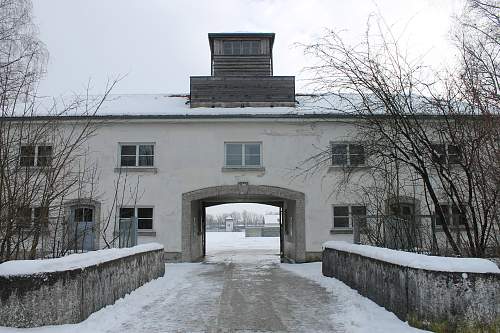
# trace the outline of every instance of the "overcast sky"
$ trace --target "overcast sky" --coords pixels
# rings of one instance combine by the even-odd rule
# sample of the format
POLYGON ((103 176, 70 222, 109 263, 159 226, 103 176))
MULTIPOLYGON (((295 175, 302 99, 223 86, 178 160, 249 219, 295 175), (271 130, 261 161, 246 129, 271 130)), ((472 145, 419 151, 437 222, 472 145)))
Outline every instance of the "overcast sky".
POLYGON ((231 213, 235 211, 241 213, 245 210, 259 214, 264 215, 268 213, 275 213, 279 212, 279 208, 273 206, 261 204, 243 203, 234 203, 230 204, 226 204, 215 206, 208 207, 206 210, 207 214, 215 216, 224 214, 225 213, 231 213))
POLYGON ((450 16, 461 9, 461 0, 358 0, 354 1, 336 0, 213 0, 209 1, 181 0, 33 0, 35 21, 40 31, 40 37, 47 46, 50 56, 47 76, 41 84, 40 91, 43 95, 55 95, 81 93, 89 80, 93 83, 94 93, 100 93, 107 79, 127 74, 113 93, 176 93, 189 92, 189 75, 210 75, 209 48, 207 38, 209 32, 253 31, 277 33, 274 51, 274 75, 297 75, 297 92, 304 91, 301 70, 309 62, 303 55, 303 50, 295 44, 314 41, 327 28, 349 31, 345 35, 353 41, 366 29, 366 21, 370 13, 379 12, 389 24, 393 24, 396 31, 405 31, 403 40, 412 50, 427 55, 428 62, 439 63, 443 55, 449 52, 448 34, 451 22, 450 16))

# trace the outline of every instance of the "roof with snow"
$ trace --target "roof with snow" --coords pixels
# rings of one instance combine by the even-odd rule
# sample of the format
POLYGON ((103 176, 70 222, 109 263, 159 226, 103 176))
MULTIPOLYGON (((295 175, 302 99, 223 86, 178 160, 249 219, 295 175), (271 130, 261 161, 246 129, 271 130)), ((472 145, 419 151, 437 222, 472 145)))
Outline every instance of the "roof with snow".
MULTIPOLYGON (((125 95, 109 95, 96 113, 91 117, 116 118, 164 118, 168 119, 197 118, 271 118, 348 117, 347 111, 349 107, 346 101, 337 96, 332 96, 305 94, 296 94, 296 107, 237 107, 233 108, 217 107, 206 107, 190 108, 188 94, 127 94, 125 95)), ((62 97, 57 99, 47 98, 42 98, 37 101, 37 116, 47 116, 62 115, 73 118, 90 115, 83 113, 86 102, 83 98, 77 103, 72 102, 75 98, 62 97), (73 103, 75 104, 69 112, 62 113, 61 111, 73 103)), ((102 97, 94 96, 96 102, 102 97)))

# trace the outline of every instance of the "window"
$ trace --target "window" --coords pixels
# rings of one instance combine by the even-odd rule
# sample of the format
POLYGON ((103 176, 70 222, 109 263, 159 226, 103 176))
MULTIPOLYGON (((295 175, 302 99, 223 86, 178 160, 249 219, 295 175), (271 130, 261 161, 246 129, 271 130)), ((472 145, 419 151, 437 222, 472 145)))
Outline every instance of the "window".
POLYGON ((135 207, 137 208, 129 207, 121 207, 120 210, 120 219, 126 219, 134 217, 138 217, 137 218, 138 229, 149 229, 149 230, 153 229, 153 207, 135 207))
POLYGON ((366 206, 356 206, 333 206, 333 229, 345 228, 344 229, 353 227, 353 223, 357 220, 362 224, 364 224, 366 220, 366 206))
POLYGON ((46 167, 51 165, 52 155, 53 153, 52 146, 44 145, 25 145, 20 147, 20 165, 24 167, 36 167, 34 166, 42 167, 46 167))
POLYGON ((258 40, 224 40, 223 43, 223 55, 257 55, 261 53, 260 50, 261 42, 258 40))
POLYGON ((120 144, 120 166, 125 167, 154 167, 154 144, 120 144))
POLYGON ((26 206, 22 206, 18 208, 16 220, 18 226, 25 228, 31 227, 33 223, 36 226, 47 226, 49 218, 49 211, 48 207, 34 207, 34 208, 26 206))
POLYGON ((33 210, 33 219, 35 224, 38 225, 42 226, 46 226, 48 225, 49 215, 49 211, 48 207, 35 207, 33 210))
POLYGON ((79 207, 74 209, 74 215, 75 222, 86 223, 90 223, 94 221, 93 214, 93 209, 89 207, 79 207))
POLYGON ((337 143, 332 143, 332 166, 361 166, 365 164, 365 153, 363 145, 359 144, 337 143))
POLYGON ((465 225, 465 215, 460 213, 459 209, 456 205, 452 204, 439 204, 440 207, 444 215, 444 221, 438 214, 437 210, 436 208, 435 216, 436 226, 442 226, 445 221, 447 225, 452 226, 450 225, 456 226, 465 225))
POLYGON ((259 167, 262 165, 261 150, 261 143, 225 143, 225 167, 259 167))
POLYGON ((441 164, 445 164, 447 163, 452 164, 456 164, 460 162, 461 158, 461 151, 459 147, 455 145, 449 144, 431 144, 432 154, 432 158, 433 162, 441 164))
POLYGON ((402 202, 397 202, 390 205, 390 213, 393 215, 407 219, 408 219, 412 220, 415 213, 415 205, 414 203, 402 202))

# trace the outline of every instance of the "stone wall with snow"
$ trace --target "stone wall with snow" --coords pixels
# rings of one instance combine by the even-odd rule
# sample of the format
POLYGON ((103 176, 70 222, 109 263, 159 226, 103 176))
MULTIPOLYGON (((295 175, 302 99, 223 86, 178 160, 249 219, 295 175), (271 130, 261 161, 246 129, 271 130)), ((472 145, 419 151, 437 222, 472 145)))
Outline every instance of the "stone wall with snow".
POLYGON ((458 327, 491 327, 499 330, 500 318, 500 269, 493 263, 484 259, 434 257, 362 245, 348 244, 344 242, 328 242, 324 244, 322 269, 325 276, 337 278, 370 299, 394 313, 401 319, 409 322, 413 326, 429 329, 448 329, 453 332, 458 327))
POLYGON ((31 327, 75 323, 85 320, 92 313, 108 305, 112 304, 118 299, 149 281, 164 275, 165 269, 163 258, 163 246, 152 243, 124 249, 110 249, 70 255, 62 258, 41 260, 17 260, 0 264, 0 326, 23 327, 31 327))

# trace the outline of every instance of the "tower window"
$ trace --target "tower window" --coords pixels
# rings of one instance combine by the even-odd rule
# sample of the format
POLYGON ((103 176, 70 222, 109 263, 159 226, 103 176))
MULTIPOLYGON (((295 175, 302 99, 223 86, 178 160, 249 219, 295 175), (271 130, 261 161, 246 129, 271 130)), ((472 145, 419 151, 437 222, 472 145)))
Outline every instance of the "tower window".
POLYGON ((228 40, 223 42, 223 55, 256 55, 260 54, 260 41, 256 40, 228 40))

